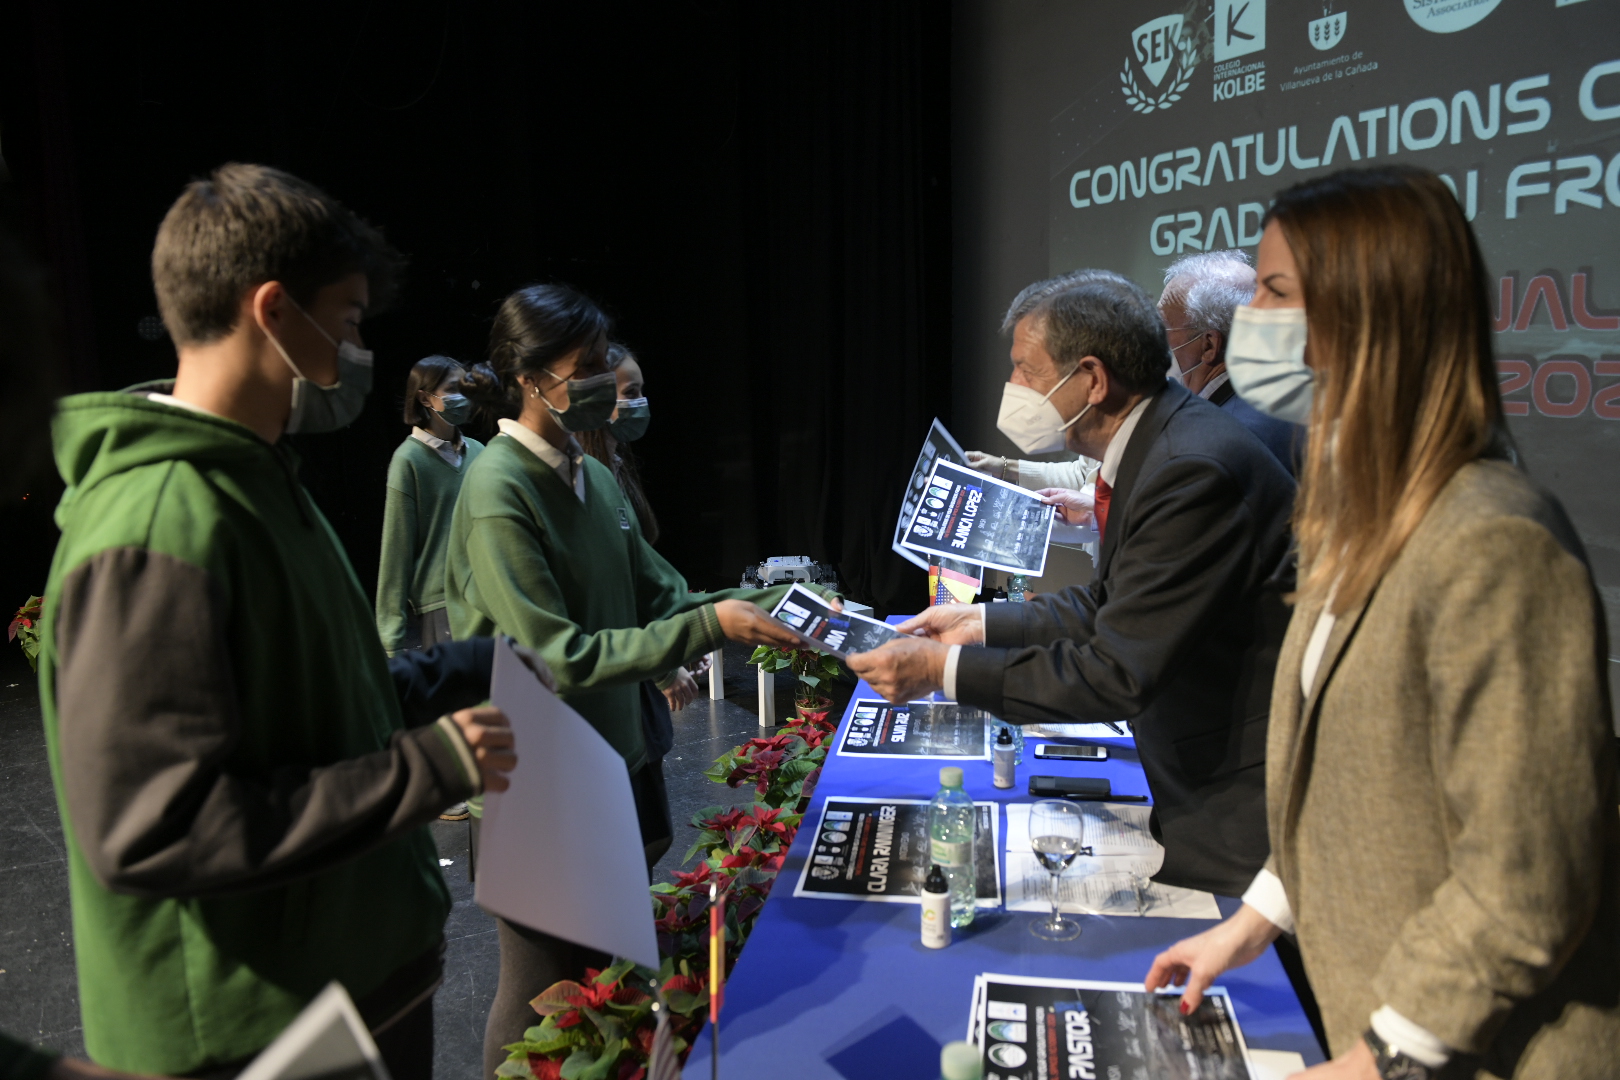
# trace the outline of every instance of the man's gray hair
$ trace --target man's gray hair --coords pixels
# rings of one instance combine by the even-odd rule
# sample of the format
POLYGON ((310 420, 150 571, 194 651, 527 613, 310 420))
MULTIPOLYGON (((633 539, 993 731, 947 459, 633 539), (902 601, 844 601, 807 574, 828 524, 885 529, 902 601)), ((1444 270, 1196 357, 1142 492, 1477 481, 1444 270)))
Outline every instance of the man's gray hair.
POLYGON ((1165 287, 1160 300, 1161 305, 1167 301, 1179 304, 1185 314, 1185 326, 1197 331, 1218 331, 1224 339, 1229 339, 1235 306, 1251 302, 1256 288, 1255 272, 1246 251, 1230 249, 1189 255, 1175 261, 1164 272, 1165 287))
POLYGON ((1150 296, 1136 284, 1109 270, 1085 270, 1066 275, 1061 286, 1048 291, 1026 312, 1037 324, 1045 348, 1063 375, 1074 371, 1085 356, 1097 357, 1117 381, 1132 391, 1151 393, 1162 387, 1171 360, 1164 324, 1150 296))
POLYGON ((1011 303, 1001 326, 1001 333, 1010 334, 1018 322, 1038 309, 1050 297, 1075 286, 1107 276, 1111 272, 1093 269, 1078 269, 1058 276, 1033 283, 1022 290, 1011 303))

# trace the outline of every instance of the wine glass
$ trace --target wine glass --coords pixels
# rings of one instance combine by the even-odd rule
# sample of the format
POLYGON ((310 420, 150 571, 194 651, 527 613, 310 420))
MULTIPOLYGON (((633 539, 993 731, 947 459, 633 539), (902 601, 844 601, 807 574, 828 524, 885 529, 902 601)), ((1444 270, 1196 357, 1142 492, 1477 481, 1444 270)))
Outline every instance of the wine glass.
POLYGON ((1059 905, 1059 883, 1062 873, 1078 855, 1091 853, 1083 847, 1084 823, 1079 807, 1071 802, 1060 800, 1045 800, 1031 806, 1029 832, 1032 850, 1051 876, 1051 892, 1052 914, 1050 920, 1038 919, 1030 925, 1031 934, 1048 941, 1071 940, 1080 936, 1082 928, 1078 921, 1062 918, 1059 905))

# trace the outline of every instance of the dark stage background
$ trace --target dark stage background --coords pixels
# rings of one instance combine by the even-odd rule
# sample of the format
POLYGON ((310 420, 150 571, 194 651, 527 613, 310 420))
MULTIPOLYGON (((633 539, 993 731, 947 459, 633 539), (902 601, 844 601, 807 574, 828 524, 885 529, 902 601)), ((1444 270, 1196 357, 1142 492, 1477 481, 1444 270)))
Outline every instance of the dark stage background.
MULTIPOLYGON (((339 531, 367 591, 374 587, 387 459, 406 433, 397 410, 408 366, 433 351, 478 360, 495 306, 510 289, 537 280, 566 280, 606 305, 644 364, 655 421, 636 449, 665 534, 659 548, 700 589, 735 585, 744 565, 772 554, 806 554, 836 563, 848 592, 885 610, 915 610, 925 602, 926 578, 887 549, 901 489, 932 417, 950 420, 950 7, 922 2, 823 5, 428 2, 66 8, 36 0, 13 6, 0 51, 0 146, 8 172, 5 211, 47 270, 62 313, 61 360, 69 390, 111 389, 173 373, 173 346, 142 323, 156 314, 147 265, 156 224, 185 181, 231 159, 276 164, 321 185, 384 229, 413 263, 399 306, 363 330, 378 359, 378 386, 366 415, 345 433, 298 438, 306 483, 339 531)), ((2 605, 42 589, 54 535, 48 518, 60 489, 49 476, 33 483, 27 502, 0 510, 2 605)), ((44 416, 10 416, 19 437, 40 438, 44 416)))

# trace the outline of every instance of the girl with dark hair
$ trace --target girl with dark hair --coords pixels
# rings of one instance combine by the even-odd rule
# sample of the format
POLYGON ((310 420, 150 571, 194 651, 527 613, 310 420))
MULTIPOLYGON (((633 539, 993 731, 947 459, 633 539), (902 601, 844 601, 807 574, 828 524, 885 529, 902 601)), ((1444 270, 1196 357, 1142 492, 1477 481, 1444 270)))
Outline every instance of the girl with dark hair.
POLYGON ((1581 544, 1561 506, 1518 466, 1502 420, 1483 258, 1454 196, 1435 175, 1406 167, 1343 172, 1287 189, 1270 208, 1259 247, 1255 301, 1237 309, 1226 361, 1237 391, 1268 414, 1310 425, 1294 520, 1300 551, 1300 590, 1273 687, 1267 755, 1269 858, 1232 918, 1159 954, 1146 985, 1185 981, 1184 1010, 1225 970, 1253 959, 1284 932, 1295 933, 1335 1059, 1302 1075, 1347 1078, 1465 1076, 1611 1078, 1620 1059, 1620 841, 1603 612, 1581 544))
POLYGON ((451 639, 444 587, 445 556, 452 514, 466 469, 483 448, 481 443, 463 436, 458 427, 468 419, 471 405, 459 391, 464 370, 457 360, 437 354, 416 362, 407 378, 403 420, 413 430, 395 451, 389 466, 376 603, 376 619, 380 638, 390 657, 405 649, 424 649, 451 639))
MULTIPOLYGON (((453 518, 445 588, 455 638, 502 633, 535 650, 553 667, 560 695, 624 757, 631 779, 648 867, 669 847, 673 832, 658 747, 649 747, 644 725, 641 682, 663 679, 688 660, 714 650, 725 640, 795 648, 799 639, 765 613, 787 590, 738 590, 713 594, 689 593, 686 580, 647 543, 638 513, 609 468, 583 451, 578 435, 607 427, 618 403, 617 382, 607 363, 609 320, 591 300, 563 285, 525 287, 504 300, 493 323, 489 361, 469 371, 462 392, 498 417, 499 433, 467 472, 453 518)), ((499 920, 501 976, 485 1032, 485 1075, 491 1075, 537 1017, 528 1001, 557 980, 583 979, 586 966, 605 967, 609 958, 538 931, 499 920)), ((560 821, 536 827, 573 827, 560 821)))
MULTIPOLYGON (((606 363, 615 376, 617 399, 616 407, 607 426, 597 430, 580 433, 579 440, 585 452, 608 467, 635 511, 643 534, 649 544, 657 544, 660 532, 656 517, 644 492, 635 455, 629 445, 645 434, 650 421, 650 409, 645 393, 644 375, 638 359, 625 345, 614 342, 609 344, 606 363)), ((683 665, 652 690, 664 698, 663 706, 650 696, 645 697, 646 710, 661 714, 660 730, 669 728, 668 711, 682 709, 697 697, 698 690, 693 671, 683 665)), ((707 666, 707 657, 697 663, 707 666)))

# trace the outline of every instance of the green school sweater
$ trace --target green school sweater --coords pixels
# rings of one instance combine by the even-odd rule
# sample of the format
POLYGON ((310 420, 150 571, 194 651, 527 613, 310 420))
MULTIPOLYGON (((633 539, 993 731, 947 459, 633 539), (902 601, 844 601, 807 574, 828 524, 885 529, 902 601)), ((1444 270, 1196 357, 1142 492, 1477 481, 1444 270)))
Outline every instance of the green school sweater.
POLYGON ((359 1000, 440 942, 451 901, 427 825, 442 807, 477 790, 439 724, 407 729, 366 598, 333 530, 295 477, 296 459, 238 423, 125 393, 92 393, 63 399, 53 423, 54 452, 67 488, 56 512, 61 535, 47 584, 38 675, 48 748, 66 845, 85 1047, 99 1064, 132 1072, 169 1076, 241 1059, 262 1049, 334 978, 359 1000))
POLYGON ((561 697, 595 727, 635 770, 647 760, 640 721, 639 682, 659 678, 694 657, 717 649, 724 640, 713 602, 737 598, 773 608, 788 587, 689 594, 686 580, 644 540, 635 512, 608 468, 589 456, 584 457, 586 499, 583 503, 552 467, 511 436, 494 438, 466 474, 454 514, 447 563, 446 593, 454 638, 505 633, 538 652, 555 672, 561 697))
POLYGON ((389 466, 376 601, 377 632, 389 656, 403 648, 409 617, 444 608, 445 559, 453 510, 464 475, 484 445, 463 436, 463 457, 460 468, 451 465, 433 448, 411 435, 394 452, 389 466))

